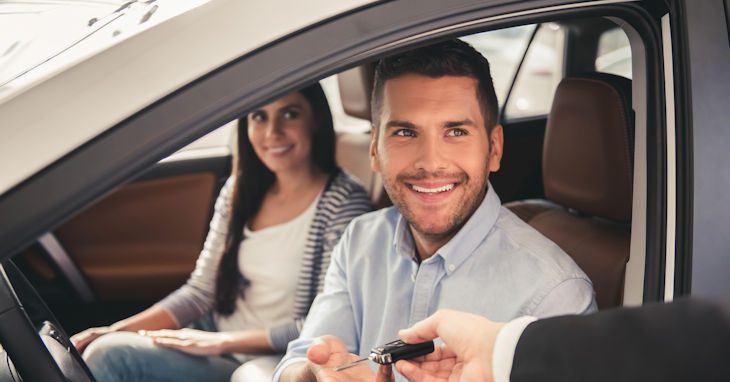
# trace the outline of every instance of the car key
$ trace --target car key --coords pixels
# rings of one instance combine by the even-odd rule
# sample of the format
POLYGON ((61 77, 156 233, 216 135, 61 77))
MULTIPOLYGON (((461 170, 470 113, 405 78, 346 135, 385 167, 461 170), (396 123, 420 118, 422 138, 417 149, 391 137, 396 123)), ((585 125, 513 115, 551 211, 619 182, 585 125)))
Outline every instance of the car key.
POLYGON ((420 356, 432 353, 434 350, 434 345, 433 341, 429 341, 415 344, 409 344, 405 343, 401 340, 396 340, 375 348, 371 349, 369 356, 340 366, 333 370, 340 371, 353 367, 370 360, 379 364, 384 365, 393 364, 399 360, 410 359, 420 356))

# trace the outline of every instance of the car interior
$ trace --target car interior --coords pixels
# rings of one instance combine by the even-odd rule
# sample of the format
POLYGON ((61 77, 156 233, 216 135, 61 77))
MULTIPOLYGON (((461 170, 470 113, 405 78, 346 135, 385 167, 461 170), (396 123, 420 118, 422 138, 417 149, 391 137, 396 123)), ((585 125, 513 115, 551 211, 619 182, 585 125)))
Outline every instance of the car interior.
MULTIPOLYGON (((555 21, 479 33, 463 37, 489 58, 498 91, 505 144, 501 170, 489 178, 505 206, 568 253, 593 281, 600 310, 624 305, 628 298, 641 300, 642 286, 626 278, 632 244, 632 212, 634 208, 634 117, 632 94, 632 52, 625 31, 613 19, 599 17, 555 21), (513 52, 495 53, 494 48, 511 45, 513 52)), ((231 170, 232 136, 237 124, 233 121, 154 166, 132 182, 120 187, 39 240, 14 261, 49 306, 69 334, 88 327, 108 324, 145 308, 185 282, 202 247, 215 198, 231 170)), ((376 209, 391 205, 378 174, 371 171, 368 157, 370 105, 374 62, 367 62, 322 80, 333 111, 337 140, 337 158, 340 165, 358 178, 369 191, 376 209), (356 119, 358 128, 342 125, 356 119)))

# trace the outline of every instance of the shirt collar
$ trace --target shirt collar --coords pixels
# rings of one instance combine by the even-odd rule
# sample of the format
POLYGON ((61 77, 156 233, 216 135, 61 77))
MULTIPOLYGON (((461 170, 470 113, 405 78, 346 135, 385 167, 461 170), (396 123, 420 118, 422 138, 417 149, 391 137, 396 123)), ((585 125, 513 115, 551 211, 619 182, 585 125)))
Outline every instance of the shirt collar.
MULTIPOLYGON (((444 260, 445 272, 449 275, 458 268, 486 238, 497 220, 502 203, 490 183, 487 192, 481 203, 464 225, 454 237, 435 253, 444 260)), ((414 242, 406 219, 399 213, 393 243, 398 254, 410 260, 415 260, 415 251, 414 242)))
POLYGON ((409 227, 408 223, 402 214, 399 212, 394 234, 393 245, 395 248, 397 254, 409 260, 416 261, 415 246, 409 227))

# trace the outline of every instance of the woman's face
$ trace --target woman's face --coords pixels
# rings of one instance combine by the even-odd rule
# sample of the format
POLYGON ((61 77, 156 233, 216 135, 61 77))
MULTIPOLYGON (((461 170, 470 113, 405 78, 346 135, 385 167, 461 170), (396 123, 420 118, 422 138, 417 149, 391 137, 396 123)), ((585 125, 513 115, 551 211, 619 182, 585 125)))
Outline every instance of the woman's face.
POLYGON ((296 91, 248 114, 248 136, 254 150, 265 166, 275 173, 286 171, 295 171, 309 167, 311 160, 311 138, 314 121, 311 105, 305 97, 296 91))

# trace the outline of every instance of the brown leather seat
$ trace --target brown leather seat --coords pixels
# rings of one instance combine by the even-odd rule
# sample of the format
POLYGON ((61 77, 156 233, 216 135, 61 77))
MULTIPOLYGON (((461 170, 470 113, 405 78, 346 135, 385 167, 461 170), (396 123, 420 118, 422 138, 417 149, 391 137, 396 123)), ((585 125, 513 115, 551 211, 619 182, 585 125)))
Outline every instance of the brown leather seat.
MULTIPOLYGON (((337 160, 340 165, 360 180, 369 192, 375 209, 386 207, 392 204, 387 194, 384 190, 381 177, 378 173, 373 172, 370 166, 369 148, 370 140, 370 134, 340 133, 337 138, 337 160)), ((337 75, 340 97, 345 113, 356 118, 367 120, 371 120, 370 107, 370 101, 373 84, 375 63, 367 63, 343 72, 337 75)))
POLYGON ((564 79, 558 87, 547 122, 543 152, 543 181, 546 200, 530 200, 513 202, 505 205, 521 218, 557 244, 574 259, 592 280, 599 308, 603 309, 622 305, 624 274, 630 251, 630 227, 632 206, 633 154, 633 113, 631 109, 631 81, 619 76, 596 73, 584 76, 564 79))

